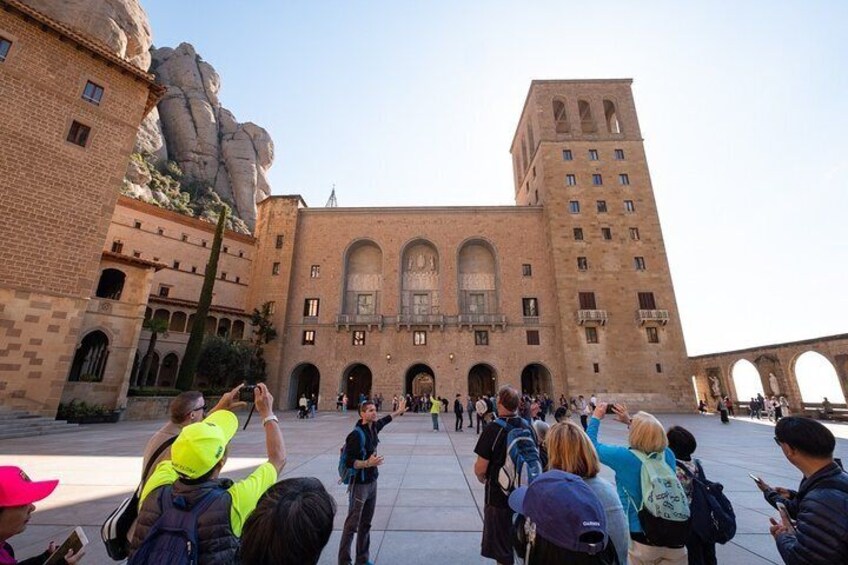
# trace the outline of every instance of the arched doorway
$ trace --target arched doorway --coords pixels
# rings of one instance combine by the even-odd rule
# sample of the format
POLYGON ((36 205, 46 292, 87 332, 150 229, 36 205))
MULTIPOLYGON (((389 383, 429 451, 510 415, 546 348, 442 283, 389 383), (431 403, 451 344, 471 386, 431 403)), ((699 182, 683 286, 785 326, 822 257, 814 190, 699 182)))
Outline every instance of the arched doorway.
POLYGON ((98 330, 85 335, 75 353, 68 380, 71 381, 98 382, 102 381, 109 352, 109 340, 103 332, 98 330))
POLYGON ((839 381, 835 368, 827 358, 815 351, 807 351, 798 357, 794 366, 794 372, 803 402, 808 403, 821 403, 825 397, 833 404, 845 404, 845 396, 839 381))
MULTIPOLYGON (((153 386, 156 384, 158 374, 160 366, 160 358, 157 352, 154 351, 151 356, 151 361, 147 376, 142 375, 141 380, 141 385, 146 387, 153 386)), ((144 358, 142 358, 142 368, 144 364, 144 358)))
POLYGON ((177 372, 179 364, 178 356, 174 353, 169 353, 163 358, 156 385, 162 387, 172 387, 175 385, 177 372))
POLYGON ((354 364, 347 369, 344 374, 344 390, 348 397, 348 407, 351 409, 358 408, 359 404, 360 395, 364 395, 367 400, 371 396, 372 376, 372 372, 366 365, 360 364, 354 364))
POLYGON ((527 365, 522 371, 521 376, 521 390, 522 394, 535 395, 545 394, 550 397, 553 393, 551 376, 549 370, 541 364, 535 363, 527 365))
POLYGON ((318 369, 315 365, 309 363, 305 363, 298 366, 292 371, 289 392, 289 409, 296 409, 298 406, 298 400, 304 394, 309 397, 314 394, 317 398, 319 393, 320 381, 320 373, 318 369))
POLYGON ((732 365, 731 373, 737 397, 737 401, 745 403, 759 394, 764 395, 762 383, 759 372, 750 360, 740 359, 732 365))
POLYGON ((470 370, 468 376, 468 393, 470 397, 477 398, 482 395, 491 396, 495 394, 496 382, 496 374, 493 368, 489 365, 480 363, 474 366, 470 370))
POLYGON ((433 370, 428 366, 424 364, 416 364, 409 368, 405 377, 405 393, 415 396, 422 396, 430 394, 435 394, 436 390, 435 383, 435 376, 433 370))

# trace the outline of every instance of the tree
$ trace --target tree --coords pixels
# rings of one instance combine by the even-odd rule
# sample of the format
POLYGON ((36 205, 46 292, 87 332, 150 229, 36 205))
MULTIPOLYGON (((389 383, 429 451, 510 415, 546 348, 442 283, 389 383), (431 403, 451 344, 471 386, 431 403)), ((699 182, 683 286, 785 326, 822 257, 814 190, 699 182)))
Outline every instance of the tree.
POLYGON ((138 376, 138 382, 139 386, 146 386, 155 383, 148 383, 149 375, 156 343, 159 334, 168 332, 168 320, 153 318, 143 321, 143 328, 149 330, 151 334, 147 350, 143 359, 142 366, 138 376))
POLYGON ((271 302, 266 302, 258 309, 254 309, 251 316, 250 325, 254 328, 252 333, 251 344, 253 352, 251 360, 251 366, 248 377, 252 382, 264 381, 266 377, 265 369, 266 365, 263 355, 263 346, 276 338, 278 334, 271 320, 271 302))
POLYGON ((214 335, 207 335, 204 340, 201 355, 197 367, 197 376, 206 379, 211 387, 224 387, 229 388, 237 382, 243 381, 247 376, 252 354, 251 348, 244 344, 214 335))
POLYGON ((198 301, 198 305, 187 346, 177 379, 176 388, 184 391, 190 389, 193 383, 202 348, 205 329, 205 323, 211 303, 214 286, 217 276, 217 270, 224 229, 229 211, 227 206, 223 205, 219 215, 218 222, 210 253, 210 257, 206 267, 203 287, 198 301))

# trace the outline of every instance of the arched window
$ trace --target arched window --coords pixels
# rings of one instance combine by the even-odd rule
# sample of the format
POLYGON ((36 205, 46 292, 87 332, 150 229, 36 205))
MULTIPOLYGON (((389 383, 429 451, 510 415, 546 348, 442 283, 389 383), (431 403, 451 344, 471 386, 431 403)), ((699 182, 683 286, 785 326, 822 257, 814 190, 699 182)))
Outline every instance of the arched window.
POLYGON ((170 311, 165 309, 157 309, 154 314, 153 317, 154 320, 161 320, 168 324, 170 317, 170 311))
POLYGON ((192 329, 195 319, 195 314, 190 314, 188 318, 187 324, 186 327, 186 332, 189 333, 193 330, 192 329))
POLYGON ((235 320, 232 325, 231 336, 232 340, 240 340, 244 339, 244 335, 245 325, 244 321, 240 320, 235 320))
POLYGON ((181 333, 186 331, 186 324, 187 318, 186 313, 177 311, 173 313, 169 327, 169 331, 173 332, 177 332, 181 333))
POLYGON ((109 342, 107 337, 102 331, 95 331, 85 335, 75 353, 68 379, 70 381, 97 382, 102 381, 108 356, 108 350, 109 342))
POLYGON ((437 250, 430 241, 419 240, 408 244, 402 255, 401 300, 401 315, 414 320, 425 321, 440 314, 439 277, 440 264, 437 250))
POLYGON ((464 315, 484 315, 498 312, 496 285, 496 264, 494 252, 486 242, 480 241, 470 241, 463 245, 459 252, 458 259, 460 313, 464 315))
POLYGON ((556 133, 569 133, 569 127, 566 110, 566 105, 564 101, 560 99, 554 99, 552 105, 556 133))
POLYGON ((609 100, 604 100, 603 103, 604 106, 605 120, 608 133, 615 134, 620 134, 621 131, 614 103, 609 100))
POLYGON ((532 124, 528 121, 526 128, 528 142, 530 155, 532 156, 534 152, 535 146, 534 133, 532 128, 532 124))
POLYGON ((231 327, 231 323, 230 319, 226 318, 219 319, 217 330, 217 335, 220 337, 225 337, 225 338, 229 336, 231 327))
POLYGON ((179 361, 178 356, 174 353, 169 353, 163 358, 157 379, 156 386, 165 387, 171 387, 175 385, 179 361))
POLYGON ((358 317, 363 323, 367 322, 368 317, 377 315, 380 311, 380 306, 382 290, 382 251, 374 242, 365 240, 354 243, 349 249, 345 263, 344 294, 343 315, 358 317))
POLYGON ((597 133, 596 125, 594 120, 589 102, 582 100, 578 100, 578 107, 581 125, 581 129, 582 133, 597 133))
POLYGON ((126 277, 125 273, 116 269, 109 268, 104 270, 101 275, 96 292, 96 297, 114 300, 120 300, 126 277))
POLYGON ((205 329, 205 333, 209 335, 215 335, 217 328, 217 319, 212 316, 207 316, 206 320, 205 329))
POLYGON ((832 403, 841 404, 845 403, 845 396, 840 384, 838 376, 834 367, 826 357, 814 351, 808 351, 798 356, 794 366, 796 380, 804 403, 821 403, 825 397, 832 403))

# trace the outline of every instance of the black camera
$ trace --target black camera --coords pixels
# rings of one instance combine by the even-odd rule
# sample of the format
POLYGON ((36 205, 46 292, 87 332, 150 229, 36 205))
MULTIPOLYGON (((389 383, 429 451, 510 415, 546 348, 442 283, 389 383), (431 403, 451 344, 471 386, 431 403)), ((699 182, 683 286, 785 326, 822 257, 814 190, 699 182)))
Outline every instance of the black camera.
POLYGON ((255 397, 254 395, 254 391, 256 388, 256 384, 245 384, 239 391, 239 401, 246 402, 254 402, 255 397))

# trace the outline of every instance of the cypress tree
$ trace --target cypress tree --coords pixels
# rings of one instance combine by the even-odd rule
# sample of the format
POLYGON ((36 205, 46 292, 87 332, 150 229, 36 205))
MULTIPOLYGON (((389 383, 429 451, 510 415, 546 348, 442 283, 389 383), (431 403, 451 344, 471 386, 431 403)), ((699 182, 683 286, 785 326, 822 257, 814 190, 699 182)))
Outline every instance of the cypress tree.
POLYGON ((208 263, 206 267, 204 281, 189 339, 187 345, 176 383, 176 388, 185 391, 192 387, 202 347, 208 311, 211 304, 214 286, 217 276, 217 267, 222 244, 223 234, 229 210, 228 206, 223 205, 220 212, 208 263))

